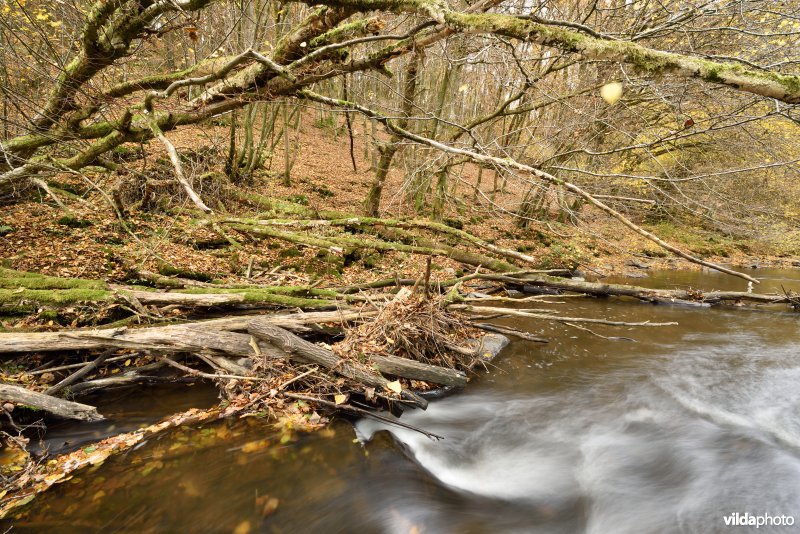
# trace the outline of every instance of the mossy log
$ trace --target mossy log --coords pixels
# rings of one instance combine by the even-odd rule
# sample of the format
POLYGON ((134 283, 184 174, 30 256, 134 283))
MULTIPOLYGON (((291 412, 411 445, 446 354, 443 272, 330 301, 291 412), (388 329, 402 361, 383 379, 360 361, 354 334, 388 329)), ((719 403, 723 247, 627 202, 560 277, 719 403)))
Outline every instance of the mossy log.
POLYGON ((241 232, 259 237, 285 240, 292 243, 334 251, 341 251, 345 249, 370 249, 382 252, 403 252, 422 255, 448 257, 462 263, 476 267, 481 266, 494 271, 501 272, 517 271, 519 268, 502 260, 459 249, 421 236, 408 233, 401 234, 399 230, 374 228, 379 237, 366 237, 347 235, 315 235, 278 229, 273 226, 229 221, 228 226, 241 232))
POLYGON ((332 297, 336 296, 335 292, 301 287, 293 288, 272 288, 268 287, 243 289, 207 287, 203 288, 189 288, 170 292, 130 291, 129 294, 133 296, 144 305, 178 305, 192 307, 226 307, 242 305, 269 305, 310 309, 330 309, 337 308, 337 301, 327 298, 308 298, 297 295, 305 294, 310 296, 314 295, 332 297))
POLYGON ((111 285, 99 280, 54 277, 33 273, 0 268, 0 307, 6 309, 17 307, 30 311, 39 306, 63 307, 81 303, 129 303, 133 301, 143 305, 177 305, 185 307, 252 307, 267 306, 290 307, 305 309, 337 309, 339 299, 347 301, 354 299, 334 291, 302 286, 255 286, 243 288, 217 287, 210 285, 177 289, 167 292, 117 285, 111 285))
POLYGON ((369 231, 373 227, 397 228, 406 230, 419 229, 454 238, 460 242, 468 243, 507 259, 514 260, 533 265, 537 263, 536 259, 528 255, 512 250, 497 246, 463 230, 451 227, 445 224, 432 221, 414 219, 409 220, 351 216, 344 218, 305 220, 289 220, 275 219, 259 220, 236 218, 224 218, 225 223, 293 228, 312 229, 331 227, 341 227, 369 231))

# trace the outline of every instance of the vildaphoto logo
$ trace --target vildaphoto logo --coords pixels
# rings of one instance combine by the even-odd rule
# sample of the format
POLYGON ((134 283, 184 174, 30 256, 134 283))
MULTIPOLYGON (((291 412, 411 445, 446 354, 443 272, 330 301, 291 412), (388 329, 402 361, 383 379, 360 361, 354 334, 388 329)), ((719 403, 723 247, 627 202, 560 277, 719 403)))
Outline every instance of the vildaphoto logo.
POLYGON ((743 513, 736 512, 722 517, 726 526, 746 526, 758 528, 764 526, 793 526, 795 523, 795 518, 790 515, 770 515, 768 514, 754 515, 747 512, 743 513))

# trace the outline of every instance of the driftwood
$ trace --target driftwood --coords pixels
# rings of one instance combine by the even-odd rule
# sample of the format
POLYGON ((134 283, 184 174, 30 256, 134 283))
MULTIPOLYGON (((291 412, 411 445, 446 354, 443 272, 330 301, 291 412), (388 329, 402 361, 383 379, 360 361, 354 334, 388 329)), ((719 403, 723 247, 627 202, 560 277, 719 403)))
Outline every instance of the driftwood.
POLYGON ((7 384, 0 384, 0 400, 33 407, 64 418, 91 421, 103 420, 103 416, 98 413, 96 408, 92 406, 56 398, 52 396, 30 390, 23 387, 7 384))
POLYGON ((517 309, 477 306, 464 305, 452 305, 452 308, 462 311, 483 313, 487 312, 496 313, 499 315, 506 315, 547 320, 566 323, 586 323, 601 324, 613 326, 638 326, 645 327, 668 326, 674 326, 679 323, 673 322, 658 323, 646 321, 642 322, 633 322, 615 321, 600 319, 577 317, 564 317, 551 314, 533 313, 523 309, 517 309))
MULTIPOLYGON (((253 321, 247 331, 260 339, 268 341, 295 358, 308 363, 313 363, 335 372, 340 375, 374 387, 387 387, 390 381, 381 376, 340 358, 331 351, 304 340, 282 328, 267 324, 261 321, 253 321)), ((400 396, 425 409, 429 403, 409 390, 403 390, 400 396)))
POLYGON ((370 359, 376 369, 382 373, 401 377, 409 379, 421 380, 437 384, 450 386, 461 387, 465 386, 468 380, 466 374, 457 370, 431 365, 401 357, 393 356, 372 356, 370 359))

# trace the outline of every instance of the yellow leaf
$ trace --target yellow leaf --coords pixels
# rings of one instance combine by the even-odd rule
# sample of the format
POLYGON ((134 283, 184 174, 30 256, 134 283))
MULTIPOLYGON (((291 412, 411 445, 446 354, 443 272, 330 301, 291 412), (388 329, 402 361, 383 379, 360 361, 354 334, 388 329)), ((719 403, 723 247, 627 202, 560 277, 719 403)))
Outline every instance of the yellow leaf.
POLYGON ((252 527, 251 523, 246 520, 238 524, 233 531, 234 534, 247 534, 251 531, 252 527))
POLYGON ((260 440, 252 441, 246 443, 241 447, 241 451, 246 454, 260 451, 268 448, 271 444, 269 440, 264 439, 260 440))
POLYGON ((401 393, 402 389, 402 387, 398 379, 395 381, 389 382, 384 386, 388 389, 396 393, 401 393))
POLYGON ((126 367, 130 366, 131 362, 131 359, 127 359, 124 363, 125 368, 126 367))
POLYGON ((335 402, 335 404, 339 405, 345 403, 347 399, 347 395, 342 394, 338 394, 334 396, 335 402))
POLYGON ((51 27, 56 28, 60 27, 62 24, 62 22, 60 21, 50 21, 49 24, 51 27))
POLYGON ((610 105, 614 104, 622 97, 623 91, 623 85, 618 82, 613 82, 605 85, 601 87, 600 92, 600 96, 610 105))

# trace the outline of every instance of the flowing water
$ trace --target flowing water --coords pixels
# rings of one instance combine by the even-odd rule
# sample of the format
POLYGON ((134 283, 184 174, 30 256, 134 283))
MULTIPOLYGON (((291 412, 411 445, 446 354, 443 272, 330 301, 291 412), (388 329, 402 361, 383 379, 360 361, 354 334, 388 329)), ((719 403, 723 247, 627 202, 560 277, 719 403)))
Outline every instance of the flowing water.
MULTIPOLYGON (((523 328, 550 339, 550 344, 514 341, 490 368, 461 393, 432 403, 427 411, 407 412, 402 420, 446 437, 436 442, 414 432, 362 419, 354 426, 341 420, 323 432, 296 437, 256 419, 174 432, 63 484, 35 501, 28 514, 14 524, 17 532, 319 532, 412 533, 435 532, 637 533, 800 532, 800 315, 787 312, 649 305, 631 301, 573 298, 551 306, 569 315, 633 321, 680 322, 676 327, 622 328, 588 325, 595 333, 618 338, 606 339, 564 325, 524 319, 503 319, 496 322, 523 328), (791 517, 796 524, 766 527, 726 526, 725 520, 735 513, 791 517)), ((641 285, 745 290, 742 281, 707 273, 662 272, 634 282, 641 285)), ((767 280, 756 290, 800 289, 800 272, 761 270, 755 274, 767 280)), ((64 429, 50 441, 81 442, 64 429)))

